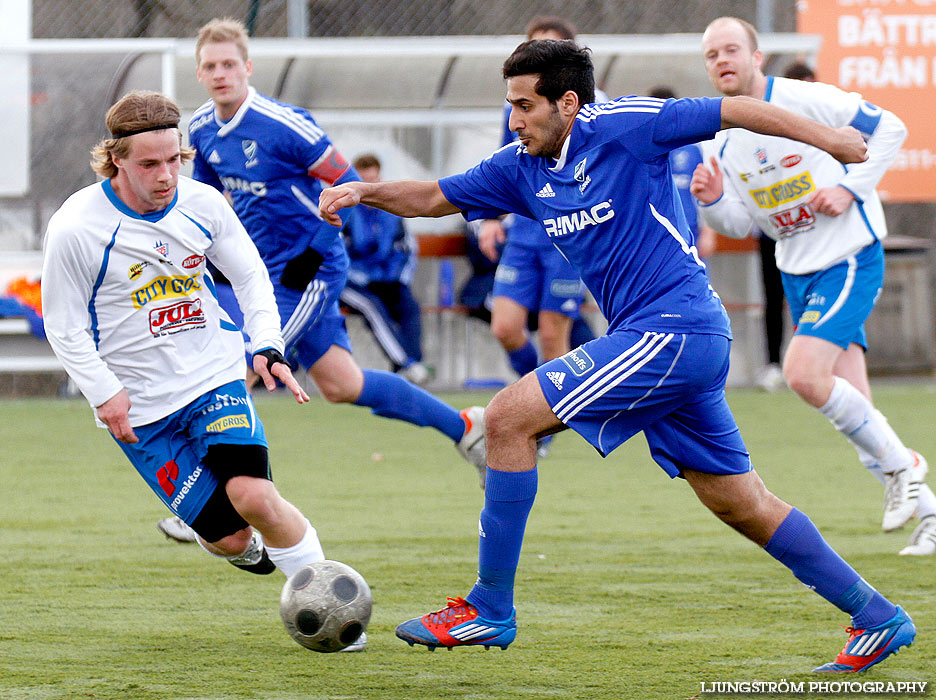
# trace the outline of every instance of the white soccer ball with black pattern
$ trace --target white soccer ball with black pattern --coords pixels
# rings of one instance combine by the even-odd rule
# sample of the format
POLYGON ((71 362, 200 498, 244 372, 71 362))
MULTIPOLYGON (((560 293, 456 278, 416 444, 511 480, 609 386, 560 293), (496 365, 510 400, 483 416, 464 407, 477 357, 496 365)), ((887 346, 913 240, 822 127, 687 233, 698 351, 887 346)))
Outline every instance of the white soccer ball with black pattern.
POLYGON ((362 575, 351 567, 338 561, 325 560, 304 566, 286 581, 281 594, 280 607, 281 617, 288 633, 300 645, 318 652, 337 652, 355 642, 366 629, 372 611, 372 596, 368 585, 362 575))

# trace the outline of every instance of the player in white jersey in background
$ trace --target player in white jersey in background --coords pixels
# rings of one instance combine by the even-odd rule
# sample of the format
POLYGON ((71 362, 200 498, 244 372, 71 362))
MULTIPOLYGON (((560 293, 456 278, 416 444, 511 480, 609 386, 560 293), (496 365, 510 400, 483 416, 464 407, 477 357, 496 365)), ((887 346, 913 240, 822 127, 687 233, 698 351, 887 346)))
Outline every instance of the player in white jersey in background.
POLYGON ((337 226, 339 209, 364 203, 403 216, 441 216, 461 211, 470 220, 514 212, 538 220, 582 277, 609 323, 608 334, 545 364, 495 395, 485 412, 488 466, 484 507, 480 515, 478 578, 467 597, 449 597, 446 608, 398 624, 397 637, 429 648, 474 645, 508 647, 515 639, 514 583, 525 527, 537 490, 536 437, 566 428, 574 429, 604 456, 642 430, 653 458, 670 477, 681 476, 711 512, 756 543, 824 599, 853 617, 848 642, 836 660, 814 669, 818 672, 859 672, 885 659, 914 640, 916 630, 910 617, 873 588, 829 546, 807 516, 770 493, 756 474, 724 395, 731 336, 727 314, 711 286, 691 240, 669 167, 668 152, 678 146, 712 138, 718 129, 739 126, 801 139, 829 150, 844 162, 861 162, 866 150, 858 132, 850 128, 834 129, 748 97, 664 100, 634 96, 594 105, 594 72, 588 50, 568 41, 530 41, 518 46, 502 67, 519 142, 502 148, 468 171, 433 182, 348 183, 322 191, 319 212, 337 226))
POLYGON ((785 355, 783 369, 786 381, 798 395, 821 412, 853 444, 863 465, 885 486, 883 530, 901 529, 915 513, 921 521, 901 555, 936 554, 936 498, 924 481, 928 469, 925 459, 906 447, 884 417, 872 404, 865 357, 865 322, 883 285, 884 259, 881 241, 887 234, 883 208, 874 189, 906 138, 905 126, 894 114, 828 84, 764 76, 756 31, 747 21, 725 16, 710 23, 703 36, 703 53, 707 72, 714 86, 725 95, 741 95, 767 101, 836 128, 850 124, 862 132, 868 144, 868 161, 844 166, 822 151, 791 140, 734 129, 720 133, 707 147, 711 172, 705 163, 697 167, 691 186, 705 221, 724 236, 745 237, 755 227, 777 240, 776 255, 796 330, 785 355))
POLYGON ((284 346, 270 279, 253 243, 222 195, 212 188, 179 175, 180 165, 194 154, 181 146, 178 108, 167 97, 150 91, 127 94, 108 111, 106 121, 110 136, 94 147, 92 167, 104 180, 74 193, 50 219, 45 245, 42 289, 45 329, 53 350, 93 408, 98 425, 107 428, 143 479, 169 509, 198 532, 205 550, 253 573, 267 574, 279 567, 288 577, 308 563, 325 559, 316 531, 298 509, 281 497, 272 482, 263 427, 245 385, 244 343, 241 334, 218 304, 206 262, 210 259, 231 281, 244 312, 246 327, 253 340, 253 368, 270 391, 278 378, 301 404, 310 399, 296 382, 282 354, 284 346))

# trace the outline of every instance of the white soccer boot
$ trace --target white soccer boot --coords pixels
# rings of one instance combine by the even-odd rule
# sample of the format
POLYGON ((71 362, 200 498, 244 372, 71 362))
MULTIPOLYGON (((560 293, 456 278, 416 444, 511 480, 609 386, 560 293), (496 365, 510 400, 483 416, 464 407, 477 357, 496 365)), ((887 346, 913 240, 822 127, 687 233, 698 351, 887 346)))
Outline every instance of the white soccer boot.
POLYGON ((339 651, 343 652, 360 652, 365 651, 367 640, 366 632, 362 632, 356 641, 339 651))
POLYGON ((194 530, 177 516, 174 516, 162 519, 157 522, 157 527, 167 538, 182 543, 192 543, 197 541, 197 535, 194 530))
POLYGON ((914 463, 898 472, 890 473, 885 473, 884 515, 881 528, 886 532, 894 531, 904 526, 913 516, 917 507, 920 486, 924 481, 928 471, 928 465, 925 459, 915 451, 910 450, 914 457, 914 463))
POLYGON ((456 448, 463 458, 475 466, 479 476, 480 487, 484 489, 486 474, 486 444, 484 430, 484 407, 474 406, 463 410, 459 412, 466 425, 466 430, 460 441, 456 444, 456 448))
POLYGON ((423 386, 428 383, 432 376, 432 374, 428 367, 420 362, 414 362, 396 372, 398 374, 417 386, 423 386))
POLYGON ((923 518, 918 525, 911 536, 908 545, 899 552, 900 555, 908 555, 923 556, 936 554, 936 515, 930 515, 923 518))

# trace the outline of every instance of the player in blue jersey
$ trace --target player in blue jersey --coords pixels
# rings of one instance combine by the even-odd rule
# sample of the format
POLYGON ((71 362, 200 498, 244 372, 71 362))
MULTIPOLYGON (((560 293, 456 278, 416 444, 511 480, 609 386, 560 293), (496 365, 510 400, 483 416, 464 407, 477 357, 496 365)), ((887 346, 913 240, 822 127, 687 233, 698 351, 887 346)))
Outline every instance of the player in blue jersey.
MULTIPOLYGON (((500 219, 486 219, 481 222, 478 236, 479 248, 491 261, 498 261, 492 294, 491 331, 507 354, 511 367, 521 376, 533 371, 541 361, 528 333, 528 318, 534 313, 543 359, 550 360, 568 352, 573 345, 578 346, 595 338, 580 312, 585 290, 578 274, 545 234, 539 222, 516 213, 500 219)), ((558 17, 543 16, 532 19, 525 30, 528 40, 574 40, 577 32, 571 23, 558 17)), ((517 141, 517 135, 509 126, 510 104, 505 102, 501 146, 517 141)), ((545 436, 538 442, 539 457, 547 457, 552 436, 545 436)))
POLYGON ((190 143, 196 150, 194 177, 228 193, 237 213, 260 252, 273 280, 288 358, 305 368, 326 400, 366 406, 376 415, 403 420, 419 426, 431 426, 450 438, 464 458, 476 466, 483 480, 484 470, 483 408, 473 407, 460 412, 395 373, 360 368, 354 360, 338 301, 348 273, 348 256, 337 230, 318 219, 317 202, 322 185, 357 180, 357 175, 306 110, 264 97, 248 84, 253 69, 247 53, 247 32, 240 21, 216 18, 200 29, 196 44, 197 76, 212 98, 194 113, 189 126, 190 143))
MULTIPOLYGON (((354 209, 343 231, 350 262, 347 285, 340 295, 341 304, 362 316, 395 371, 416 384, 424 384, 430 377, 429 370, 422 363, 421 334, 421 309, 410 288, 417 265, 417 247, 414 237, 408 234, 401 218, 369 206, 354 209)), ((363 182, 380 182, 381 163, 375 155, 370 153, 357 156, 352 164, 363 182)))
POLYGON ((319 212, 337 226, 339 209, 362 203, 405 216, 438 216, 461 212, 470 219, 514 212, 537 219, 580 274, 609 322, 608 334, 549 362, 495 395, 486 411, 488 474, 480 523, 478 580, 467 597, 450 599, 447 608, 399 624, 397 636, 429 647, 471 645, 508 647, 517 633, 512 591, 525 525, 537 490, 536 437, 569 427, 606 455, 637 432, 644 431, 653 458, 671 477, 682 476, 706 507, 792 570, 797 578, 852 617, 853 632, 845 651, 820 671, 858 671, 880 661, 912 641, 916 631, 908 615, 877 592, 829 547, 807 516, 769 493, 754 469, 724 395, 730 344, 729 319, 698 260, 679 208, 667 156, 672 148, 710 138, 721 128, 736 127, 801 139, 831 152, 844 163, 866 158, 864 143, 853 128, 832 129, 760 101, 743 98, 662 100, 635 96, 592 106, 594 83, 589 51, 567 41, 531 41, 520 45, 503 65, 512 122, 521 142, 503 148, 467 172, 434 182, 347 183, 322 192, 319 212))

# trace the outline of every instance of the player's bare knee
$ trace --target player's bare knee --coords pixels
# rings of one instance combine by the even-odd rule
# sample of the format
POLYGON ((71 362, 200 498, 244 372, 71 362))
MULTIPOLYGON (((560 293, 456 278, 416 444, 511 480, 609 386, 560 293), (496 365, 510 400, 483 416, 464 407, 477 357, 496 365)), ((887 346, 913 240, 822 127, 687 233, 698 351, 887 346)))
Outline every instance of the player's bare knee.
POLYGON ((510 351, 518 349, 526 343, 526 336, 522 327, 518 327, 516 324, 500 321, 495 318, 492 322, 491 329, 492 334, 499 343, 505 350, 510 351))
POLYGON ((349 387, 342 383, 330 381, 315 382, 323 398, 330 403, 350 403, 354 401, 358 398, 360 391, 355 392, 349 387))
POLYGON ((526 422, 527 412, 523 410, 522 402, 517 395, 517 383, 499 392, 491 401, 485 410, 485 434, 489 444, 493 441, 498 441, 508 438, 527 437, 531 438, 535 433, 534 428, 526 422))

